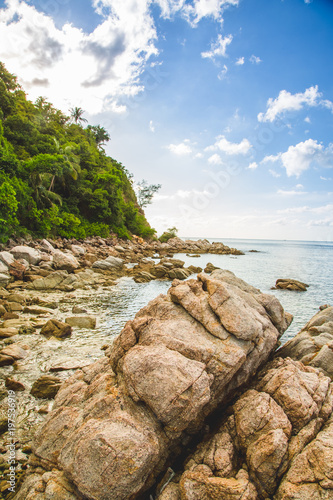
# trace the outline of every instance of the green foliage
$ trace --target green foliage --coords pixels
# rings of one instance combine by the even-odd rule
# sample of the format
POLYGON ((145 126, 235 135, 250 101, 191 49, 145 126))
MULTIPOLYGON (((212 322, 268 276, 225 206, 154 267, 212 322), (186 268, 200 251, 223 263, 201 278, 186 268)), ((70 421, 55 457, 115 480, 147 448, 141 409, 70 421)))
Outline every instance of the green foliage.
POLYGON ((138 183, 137 187, 138 193, 138 203, 141 208, 142 208, 152 203, 152 199, 155 193, 161 188, 161 184, 153 185, 155 184, 149 185, 148 184, 146 180, 143 180, 138 183))
POLYGON ((178 230, 176 227, 171 227, 173 228, 169 228, 159 237, 159 241, 162 243, 167 242, 168 240, 177 236, 178 230))
POLYGON ((138 202, 132 183, 132 177, 123 165, 105 154, 102 146, 111 139, 105 128, 100 125, 83 128, 82 124, 86 121, 83 109, 75 107, 70 110, 71 116, 66 116, 55 108, 43 97, 39 97, 35 103, 30 102, 12 74, 0 63, 0 236, 3 242, 12 235, 29 233, 37 237, 57 236, 81 238, 97 235, 107 238, 112 231, 125 238, 131 238, 132 233, 145 237, 152 237, 156 231, 150 227, 141 208, 151 202, 152 196, 161 186, 149 186, 144 180, 138 202))
POLYGON ((2 174, 0 177, 0 242, 4 242, 11 235, 14 230, 18 225, 18 221, 16 217, 18 206, 18 202, 16 198, 16 193, 8 177, 2 174))

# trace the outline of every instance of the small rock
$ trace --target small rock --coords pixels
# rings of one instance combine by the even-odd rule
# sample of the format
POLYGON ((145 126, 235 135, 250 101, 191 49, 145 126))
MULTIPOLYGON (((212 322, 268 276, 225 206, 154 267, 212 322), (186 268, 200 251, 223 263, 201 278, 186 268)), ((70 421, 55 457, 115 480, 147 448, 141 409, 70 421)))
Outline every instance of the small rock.
POLYGON ((54 398, 58 391, 61 385, 62 381, 57 377, 49 375, 42 375, 39 379, 35 381, 30 392, 34 397, 44 399, 50 399, 54 398))
POLYGON ((184 280, 188 278, 191 274, 191 273, 192 272, 187 269, 180 268, 176 268, 169 271, 168 272, 168 277, 171 279, 175 279, 184 280))
POLYGON ((72 329, 70 325, 68 324, 55 319, 51 319, 44 325, 40 333, 45 336, 48 337, 55 336, 53 337, 60 338, 68 337, 72 334, 72 329))
POLYGON ((18 261, 15 261, 10 265, 9 270, 10 275, 14 277, 17 280, 24 280, 24 276, 26 271, 28 267, 27 265, 23 263, 18 261))
POLYGON ((72 311, 73 314, 83 314, 87 313, 87 310, 84 309, 77 306, 73 306, 72 311))
POLYGON ((141 283, 150 282, 150 281, 155 279, 155 276, 145 271, 141 271, 134 277, 134 281, 137 283, 141 283))
POLYGON ((7 377, 5 381, 5 385, 7 389, 15 391, 24 391, 25 389, 25 385, 20 382, 12 378, 8 377, 7 377))
POLYGON ((72 327, 84 328, 89 329, 94 329, 96 326, 96 317, 88 316, 74 316, 65 319, 65 323, 66 323, 72 327))
POLYGON ((23 313, 33 314, 37 315, 42 314, 47 314, 52 313, 54 312, 50 309, 42 307, 34 306, 26 306, 23 311, 23 313))
POLYGON ((0 339, 4 339, 9 338, 13 336, 18 334, 20 332, 15 328, 0 328, 0 339))
POLYGON ((278 289, 283 289, 299 291, 306 291, 309 286, 309 285, 294 279, 278 279, 276 282, 275 288, 278 289))
POLYGON ((209 274, 214 271, 214 270, 219 269, 219 268, 211 263, 208 263, 205 268, 204 271, 204 272, 209 274))
POLYGON ((6 312, 3 317, 3 318, 5 321, 8 320, 12 320, 16 319, 15 320, 19 319, 19 315, 15 313, 7 312, 6 312))
POLYGON ((5 274, 0 274, 0 286, 2 287, 7 286, 10 280, 10 279, 9 275, 5 274))

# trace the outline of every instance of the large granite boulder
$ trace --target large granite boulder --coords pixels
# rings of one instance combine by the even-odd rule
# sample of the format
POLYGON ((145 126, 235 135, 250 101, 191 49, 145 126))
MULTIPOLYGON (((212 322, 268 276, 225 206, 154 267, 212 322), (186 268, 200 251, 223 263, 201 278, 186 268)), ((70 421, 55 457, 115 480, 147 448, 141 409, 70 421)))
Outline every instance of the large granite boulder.
POLYGON ((55 268, 59 270, 64 270, 68 272, 72 272, 76 269, 79 268, 79 263, 73 254, 61 252, 60 250, 55 250, 53 253, 53 263, 55 268))
POLYGON ((37 250, 33 248, 26 246, 16 246, 10 250, 10 252, 14 257, 16 260, 19 259, 23 259, 27 261, 30 265, 37 265, 42 260, 42 256, 40 252, 37 250))
POLYGON ((185 461, 185 469, 179 477, 166 485, 162 480, 157 500, 192 500, 233 499, 262 500, 266 499, 285 500, 324 500, 332 498, 332 486, 333 464, 331 451, 333 444, 333 421, 330 417, 333 405, 332 382, 317 370, 290 359, 283 360, 279 358, 263 369, 255 383, 224 414, 218 414, 222 424, 206 438, 185 461))
POLYGON ((300 361, 304 364, 318 368, 326 375, 333 379, 333 306, 327 306, 316 314, 295 337, 288 341, 277 353, 278 356, 285 357, 291 357, 300 361))
MULTIPOLYGON (((56 397, 53 410, 35 437, 33 463, 48 469, 61 470, 78 489, 78 495, 97 500, 101 499, 125 500, 136 496, 151 487, 168 462, 202 427, 206 417, 221 404, 225 405, 244 384, 248 383, 276 346, 280 336, 291 322, 276 298, 262 293, 228 272, 215 271, 211 276, 201 274, 195 279, 184 282, 175 280, 167 295, 160 295, 137 314, 134 320, 128 322, 112 346, 106 351, 107 357, 79 370, 62 385, 56 397)), ((289 432, 288 424, 281 416, 281 432, 289 432)), ((246 488, 249 481, 243 473, 237 479, 246 488)))
POLYGON ((105 271, 110 271, 119 270, 123 268, 124 263, 123 259, 111 256, 110 256, 103 260, 99 260, 94 262, 92 266, 92 269, 100 270, 105 271))

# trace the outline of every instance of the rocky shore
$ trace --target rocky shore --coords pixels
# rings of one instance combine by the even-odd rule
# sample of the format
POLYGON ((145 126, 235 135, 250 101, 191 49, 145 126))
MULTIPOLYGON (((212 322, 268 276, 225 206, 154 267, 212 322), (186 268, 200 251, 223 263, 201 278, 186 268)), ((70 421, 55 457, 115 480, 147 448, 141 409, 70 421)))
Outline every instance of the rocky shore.
POLYGON ((5 479, 0 483, 2 499, 110 500, 197 500, 224 499, 325 500, 333 498, 333 424, 332 415, 333 307, 326 305, 296 337, 279 349, 279 339, 293 320, 273 295, 264 294, 230 272, 207 266, 205 272, 194 266, 186 267, 174 254, 224 253, 241 254, 237 250, 203 240, 185 242, 176 237, 166 243, 93 238, 84 242, 66 241, 13 242, 0 253, 0 317, 0 361, 2 376, 0 429, 2 434, 0 464, 5 479), (98 335, 77 350, 76 343, 87 332, 95 332, 99 303, 93 300, 100 293, 105 294, 121 276, 133 277, 139 283, 155 279, 170 280, 169 292, 153 300, 128 322, 113 343, 98 335), (8 393, 16 397, 16 492, 8 491, 8 393))

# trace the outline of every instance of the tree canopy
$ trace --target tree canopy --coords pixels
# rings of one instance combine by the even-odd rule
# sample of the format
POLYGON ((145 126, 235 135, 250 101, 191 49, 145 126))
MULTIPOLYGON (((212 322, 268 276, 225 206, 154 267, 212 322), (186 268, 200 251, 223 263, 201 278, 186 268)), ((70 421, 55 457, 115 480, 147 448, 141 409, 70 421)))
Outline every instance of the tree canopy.
POLYGON ((0 241, 6 241, 10 236, 30 234, 35 237, 52 237, 83 238, 87 236, 98 235, 107 237, 112 231, 120 236, 130 238, 132 233, 146 238, 155 234, 155 230, 150 227, 135 194, 132 183, 132 177, 123 165, 105 154, 103 147, 110 139, 107 129, 98 125, 84 127, 83 109, 74 107, 70 110, 71 115, 67 116, 42 97, 38 98, 35 103, 28 100, 25 93, 17 82, 16 77, 7 71, 4 65, 0 62, 0 241))

